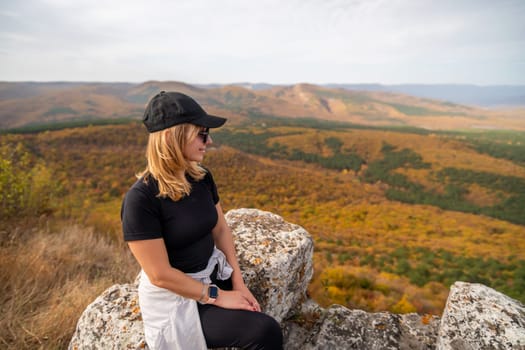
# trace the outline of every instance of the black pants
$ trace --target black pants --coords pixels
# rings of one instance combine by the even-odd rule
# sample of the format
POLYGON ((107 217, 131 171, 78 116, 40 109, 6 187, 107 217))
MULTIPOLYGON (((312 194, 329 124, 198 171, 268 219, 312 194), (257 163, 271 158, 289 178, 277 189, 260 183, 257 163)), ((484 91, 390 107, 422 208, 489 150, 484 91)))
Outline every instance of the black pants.
MULTIPOLYGON (((236 310, 226 309, 212 305, 204 305, 198 304, 198 309, 204 335, 208 348, 234 347, 253 350, 281 350, 283 345, 282 332, 277 321, 270 316, 260 312, 241 310, 236 310)), ((211 277, 212 281, 221 289, 226 290, 232 290, 232 284, 231 279, 225 281, 215 280, 215 270, 211 277)))

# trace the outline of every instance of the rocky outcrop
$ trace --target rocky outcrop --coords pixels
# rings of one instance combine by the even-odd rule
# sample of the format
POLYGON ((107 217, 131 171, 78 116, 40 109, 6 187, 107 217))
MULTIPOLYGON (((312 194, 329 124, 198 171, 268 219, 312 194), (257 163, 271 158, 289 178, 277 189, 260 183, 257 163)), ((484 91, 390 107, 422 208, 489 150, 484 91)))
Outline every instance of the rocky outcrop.
POLYGON ((369 349, 393 350, 398 349, 409 350, 422 349, 434 349, 440 319, 436 316, 422 316, 415 314, 409 314, 399 315, 386 312, 376 313, 370 313, 360 310, 351 310, 339 305, 333 305, 327 309, 323 309, 310 300, 302 305, 301 309, 293 320, 285 323, 285 329, 287 333, 286 349, 290 350, 337 349, 358 349, 362 350, 369 349), (305 319, 316 320, 310 324, 306 323, 305 319))
POLYGON ((114 285, 106 290, 87 307, 78 322, 75 333, 69 345, 69 350, 99 349, 97 350, 110 349, 147 349, 144 337, 144 333, 141 314, 138 303, 137 283, 131 284, 114 285))
POLYGON ((247 285, 251 287, 263 310, 279 322, 288 317, 292 309, 306 298, 306 291, 313 274, 313 241, 309 233, 300 226, 286 222, 282 217, 271 213, 253 209, 240 209, 229 211, 225 216, 235 238, 236 249, 243 272, 243 277, 247 285))
MULTIPOLYGON (((302 227, 284 221, 280 216, 254 209, 237 209, 227 213, 226 218, 236 239, 236 247, 245 280, 261 304, 263 310, 277 319, 282 325, 285 341, 285 349, 421 349, 459 350, 476 349, 525 349, 525 310, 522 304, 485 286, 458 282, 453 285, 442 317, 412 314, 398 315, 385 312, 377 313, 368 313, 361 310, 350 310, 337 304, 325 309, 306 297, 306 290, 313 273, 312 265, 313 243, 309 234, 302 227)), ((130 284, 112 286, 87 307, 78 322, 76 330, 68 349, 147 349, 143 336, 141 315, 138 307, 137 282, 130 284)))
POLYGON ((453 349, 460 350, 483 349, 525 349, 525 307, 520 303, 499 292, 480 284, 473 284, 461 282, 456 282, 451 288, 441 321, 437 346, 439 350, 453 349))

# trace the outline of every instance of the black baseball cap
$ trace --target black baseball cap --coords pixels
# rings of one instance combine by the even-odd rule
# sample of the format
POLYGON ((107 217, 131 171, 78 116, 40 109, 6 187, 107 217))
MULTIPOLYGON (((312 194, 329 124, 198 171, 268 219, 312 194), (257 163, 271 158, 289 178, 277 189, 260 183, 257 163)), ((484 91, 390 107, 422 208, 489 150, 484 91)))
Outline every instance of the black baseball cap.
POLYGON ((188 123, 209 128, 216 128, 221 126, 226 122, 225 118, 220 117, 207 114, 201 106, 192 98, 184 94, 177 92, 169 92, 161 91, 150 100, 146 108, 143 118, 143 122, 147 129, 150 133, 162 130, 179 124, 188 123))

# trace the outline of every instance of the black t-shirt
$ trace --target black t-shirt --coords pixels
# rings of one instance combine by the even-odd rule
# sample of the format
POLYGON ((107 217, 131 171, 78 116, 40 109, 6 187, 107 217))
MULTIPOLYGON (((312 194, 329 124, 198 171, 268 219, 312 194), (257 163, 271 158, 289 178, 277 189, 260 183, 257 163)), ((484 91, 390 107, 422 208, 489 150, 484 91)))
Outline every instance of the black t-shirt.
POLYGON ((215 205, 220 201, 212 174, 208 171, 202 180, 196 181, 189 176, 186 177, 191 182, 192 189, 190 194, 177 201, 173 201, 168 197, 164 198, 156 197, 159 192, 157 181, 150 176, 146 184, 142 178, 137 180, 127 193, 122 203, 121 212, 122 227, 125 241, 141 240, 163 238, 166 246, 171 266, 187 273, 197 272, 205 268, 214 248, 214 242, 211 232, 217 223, 218 217, 215 205))

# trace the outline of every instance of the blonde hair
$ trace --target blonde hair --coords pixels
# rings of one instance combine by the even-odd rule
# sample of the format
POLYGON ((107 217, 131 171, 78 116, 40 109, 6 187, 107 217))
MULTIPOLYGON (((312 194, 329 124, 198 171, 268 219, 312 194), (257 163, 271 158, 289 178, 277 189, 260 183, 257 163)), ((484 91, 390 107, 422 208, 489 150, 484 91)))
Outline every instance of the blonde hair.
POLYGON ((146 183, 150 176, 157 180, 159 189, 158 197, 168 197, 174 201, 178 201, 185 196, 190 194, 191 190, 191 185, 186 177, 186 173, 195 180, 200 180, 206 175, 206 170, 196 162, 187 160, 184 156, 183 151, 187 144, 196 137, 200 130, 200 126, 184 123, 156 132, 150 133, 146 150, 147 166, 137 177, 143 177, 146 183))

